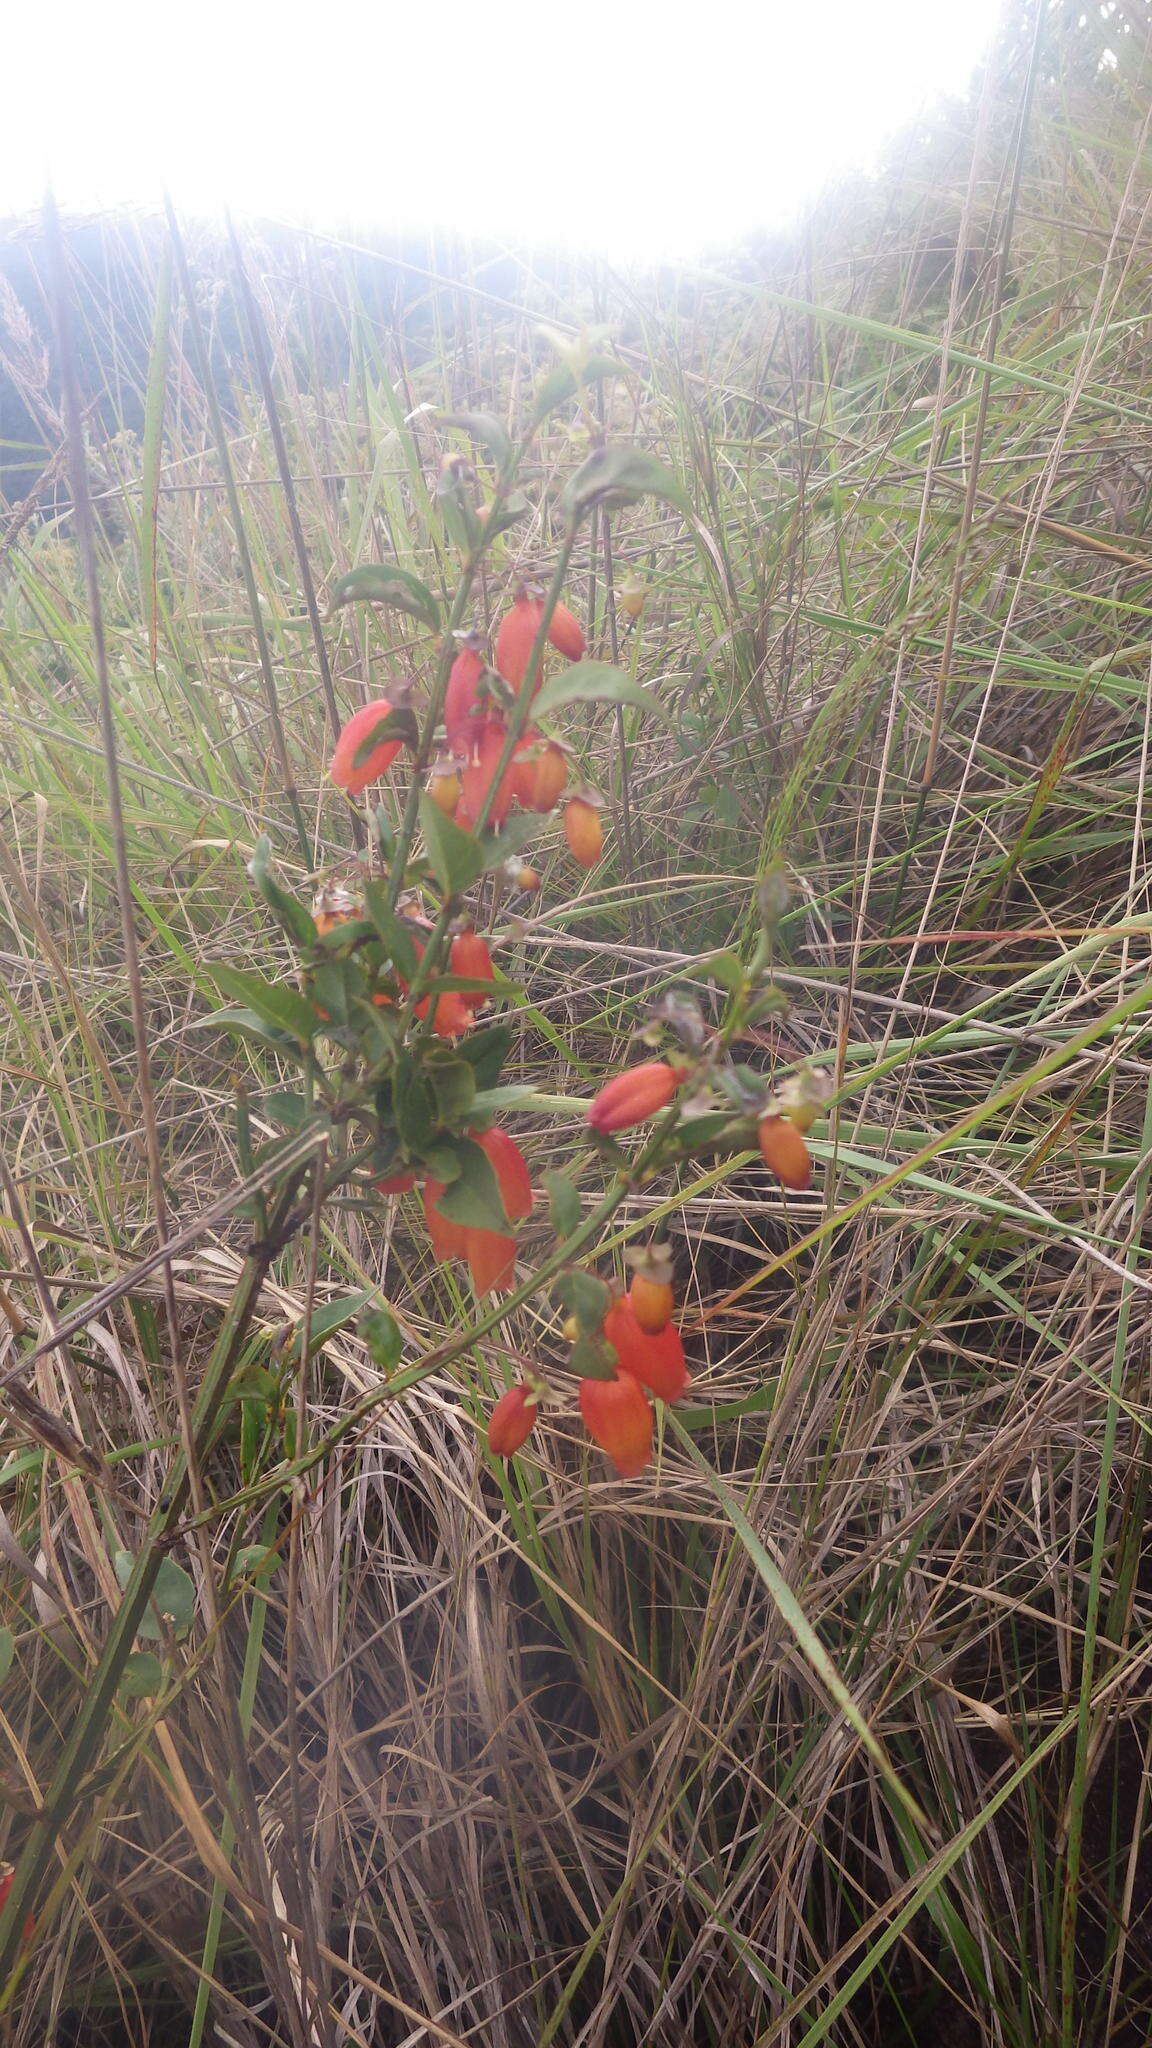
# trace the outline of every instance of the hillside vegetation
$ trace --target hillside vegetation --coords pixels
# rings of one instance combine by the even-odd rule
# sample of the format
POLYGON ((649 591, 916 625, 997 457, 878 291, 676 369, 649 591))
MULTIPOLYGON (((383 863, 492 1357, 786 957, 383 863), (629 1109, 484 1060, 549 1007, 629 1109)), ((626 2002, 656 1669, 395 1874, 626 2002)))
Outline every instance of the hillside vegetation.
POLYGON ((1144 809, 1152 746, 1151 16, 1137 0, 1084 18, 1064 4, 1021 7, 971 98, 893 146, 881 176, 830 193, 798 233, 648 276, 440 240, 401 249, 172 219, 14 226, 0 257, 4 489, 0 519, 0 1852, 17 1870, 0 1926, 0 2037, 13 2048, 394 2048, 469 2041, 491 2048, 1143 2047, 1152 2035, 1149 1478, 1152 921, 1144 809), (237 969, 296 992, 299 964, 260 877, 310 905, 386 872, 409 787, 401 758, 356 802, 326 776, 339 724, 407 676, 424 705, 444 633, 394 604, 332 601, 350 570, 375 562, 417 577, 446 617, 460 569, 451 491, 496 489, 491 453, 445 415, 483 414, 524 435, 549 377, 557 401, 526 448, 523 515, 484 556, 460 622, 489 634, 521 576, 549 581, 565 546, 564 488, 600 444, 658 456, 676 489, 594 509, 580 526, 562 593, 589 645, 656 700, 582 701, 563 712, 573 769, 604 795, 605 857, 584 869, 550 826, 531 844, 538 894, 489 875, 471 899, 506 984, 508 1121, 537 1185, 508 1313, 432 1254, 419 1194, 297 1171, 277 1209, 292 1073, 285 1042, 213 1023, 237 969), (592 1217, 605 1179, 582 1114, 606 1077, 654 1053, 638 1036, 670 993, 715 1027, 742 972, 768 955, 773 993, 745 1026, 738 1058, 768 1081, 815 1064, 831 1077, 808 1191, 787 1192, 748 1146, 629 1182, 590 1257, 604 1280, 659 1228, 672 1245, 690 1394, 658 1414, 654 1462, 620 1479, 581 1430, 556 1297, 531 1283, 560 1236, 541 1179, 559 1169, 592 1217), (535 1369, 556 1389, 521 1454, 503 1462, 484 1443, 493 1400, 535 1369), (159 1574, 140 1629, 114 1620, 141 1570, 159 1574), (210 1430, 197 1404, 226 1363, 210 1430))

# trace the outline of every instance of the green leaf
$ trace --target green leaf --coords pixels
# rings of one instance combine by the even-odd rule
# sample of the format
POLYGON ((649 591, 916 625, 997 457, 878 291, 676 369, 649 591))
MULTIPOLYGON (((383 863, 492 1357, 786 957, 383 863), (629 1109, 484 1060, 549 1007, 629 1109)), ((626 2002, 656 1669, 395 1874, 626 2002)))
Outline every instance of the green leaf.
POLYGON ((403 1349, 403 1334, 394 1316, 384 1307, 364 1313, 358 1325, 358 1334, 365 1344, 372 1362, 384 1373, 392 1372, 399 1363, 403 1349))
MULTIPOLYGON (((195 1612, 195 1587, 189 1574, 170 1557, 164 1557, 160 1563, 153 1590, 151 1604, 142 1617, 136 1633, 145 1640, 158 1639, 164 1634, 159 1616, 163 1617, 169 1628, 176 1634, 185 1633, 191 1626, 195 1612)), ((116 1550, 112 1560, 116 1578, 122 1589, 127 1588, 136 1563, 135 1557, 128 1550, 116 1550)))
POLYGON ((262 1098, 260 1105, 261 1113, 292 1131, 302 1129, 309 1116, 309 1107, 302 1093, 290 1088, 272 1090, 262 1098))
POLYGON ((447 1186, 459 1178, 461 1167, 460 1162, 450 1142, 450 1134, 445 1134, 424 1149, 423 1162, 432 1177, 447 1186))
POLYGON ((562 507, 574 520, 597 504, 609 507, 629 505, 646 496, 654 496, 691 516, 692 507, 680 483, 659 459, 643 450, 616 446, 607 446, 594 450, 568 482, 562 495, 562 507))
POLYGON ((611 1304, 612 1292, 603 1280, 581 1268, 575 1268, 560 1275, 553 1285, 553 1295, 568 1314, 574 1315, 586 1336, 599 1331, 611 1304))
POLYGON ((390 866, 396 844, 396 835, 392 821, 383 803, 377 803, 371 814, 371 827, 385 866, 390 866))
POLYGON ((30 1472, 40 1473, 44 1462, 44 1452, 41 1447, 16 1453, 6 1460, 0 1472, 0 1487, 6 1486, 30 1472))
POLYGON ((519 854, 525 845, 540 835, 547 821, 539 813, 513 813, 497 834, 484 834, 479 841, 482 853, 482 872, 491 872, 503 865, 510 858, 519 854))
POLYGON ((433 595, 418 577, 396 564, 364 564, 340 577, 332 587, 328 601, 329 614, 344 603, 362 600, 382 602, 413 616, 434 631, 441 625, 439 607, 433 595))
POLYGON ((512 491, 504 498, 496 501, 489 509, 482 522, 483 533, 487 539, 495 538, 517 524, 531 513, 533 507, 522 491, 512 491))
POLYGON ((436 1207, 445 1218, 460 1225, 509 1233, 511 1228, 503 1203, 497 1179, 487 1155, 479 1145, 464 1136, 444 1141, 457 1158, 459 1174, 436 1203, 436 1207))
POLYGON ((717 1111, 704 1114, 681 1123, 675 1133, 676 1150, 685 1156, 690 1156, 696 1152, 714 1145, 721 1135, 732 1131, 732 1118, 728 1111, 717 1111))
POLYGON ((743 987, 746 979, 746 970, 738 955, 729 949, 714 954, 686 970, 693 978, 717 981, 732 994, 738 993, 743 987))
POLYGON ((274 1399, 278 1392, 278 1380, 268 1369, 255 1361, 251 1361, 235 1376, 228 1389, 228 1401, 233 1402, 242 1400, 265 1404, 274 1399))
POLYGON ((239 1006, 227 1008, 211 1013, 207 1018, 194 1020, 188 1028, 206 1028, 211 1026, 229 1030, 253 1039, 266 1047, 271 1046, 281 1053, 297 1049, 298 1042, 295 1036, 269 1026, 252 1010, 239 1006))
POLYGON ((282 1561, 280 1554, 274 1547, 260 1544, 243 1546, 237 1553, 234 1562, 233 1579, 242 1578, 266 1582, 282 1561))
POLYGON ((13 1631, 7 1627, 0 1627, 0 1684, 7 1677, 14 1661, 14 1638, 13 1631))
POLYGON ((164 1681, 164 1666, 153 1652, 133 1651, 126 1657, 119 1684, 119 1691, 126 1699, 154 1698, 162 1689, 164 1681))
POLYGON ((457 464, 449 457, 442 466, 436 482, 435 497, 451 540, 466 554, 474 549, 480 530, 480 525, 467 493, 467 486, 457 464))
POLYGON ((310 909, 276 882, 270 870, 271 844, 267 835, 260 835, 247 871, 288 936, 298 945, 309 946, 316 942, 315 924, 310 909))
POLYGON ((470 1122, 484 1128, 497 1116, 510 1109, 544 1106, 553 1106, 550 1100, 529 1084, 506 1084, 478 1091, 471 1106, 470 1122))
POLYGON ((572 1372, 582 1378, 611 1379, 617 1375, 617 1356, 613 1348, 597 1337, 585 1335, 579 1338, 572 1348, 569 1358, 569 1365, 572 1372))
POLYGON ((415 974, 418 962, 414 940, 408 928, 390 907, 384 887, 378 880, 370 879, 364 885, 365 910, 388 952, 389 957, 402 977, 409 982, 415 974))
POLYGON ((427 1145, 432 1141, 436 1123, 431 1092, 423 1076, 406 1054, 397 1063, 392 1094, 392 1106, 396 1129, 402 1143, 410 1152, 422 1155, 427 1145))
POLYGON ((353 768, 362 768, 376 748, 391 740, 399 740, 413 748, 418 745, 419 729, 414 713, 408 707, 396 707, 380 718, 356 747, 353 756, 353 768))
POLYGON ((442 812, 426 793, 422 793, 419 802, 420 822, 432 868, 446 896, 456 896, 472 885, 485 870, 485 851, 482 842, 473 834, 464 830, 442 812))
POLYGON ((646 712, 653 713, 671 722, 670 714, 653 695, 624 672, 610 664, 594 661, 580 661, 544 684, 533 702, 533 717, 544 717, 576 702, 595 702, 633 705, 646 712))
POLYGON ((505 1024, 494 1024, 465 1038, 457 1048, 458 1053, 474 1068, 478 1090, 487 1091, 497 1087, 504 1062, 513 1042, 513 1031, 505 1024))
POLYGON ((558 365, 545 377, 538 388, 532 422, 533 427, 537 426, 556 408, 575 397, 578 391, 586 385, 598 382, 608 377, 626 377, 629 373, 626 365, 610 357, 594 355, 585 362, 579 378, 569 365, 558 365))
POLYGON ((571 1236, 579 1226, 582 1216, 582 1205, 579 1192, 573 1183, 565 1176, 556 1171, 547 1171, 541 1176, 549 1201, 551 1226, 557 1239, 564 1240, 571 1236))
POLYGON ((322 955, 353 951, 369 940, 375 939, 377 935, 374 924, 366 918, 353 917, 339 923, 323 934, 314 934, 313 949, 322 955))
POLYGON ((449 1126, 458 1125, 472 1108, 477 1091, 475 1070, 472 1064, 450 1052, 447 1057, 434 1057, 431 1051, 426 1059, 425 1072, 431 1086, 440 1123, 449 1126))
POLYGON ((785 991, 777 987, 771 987, 758 993, 750 1003, 745 1014, 745 1024, 755 1024, 770 1018, 777 1018, 785 1016, 791 1008, 791 1000, 785 991))
MULTIPOLYGON (((315 1308, 310 1319, 308 1332, 309 1346, 309 1358, 313 1356, 325 1341, 359 1315, 376 1290, 370 1288, 357 1291, 315 1308)), ((297 1337, 302 1334, 303 1325, 302 1318, 294 1333, 297 1337)), ((294 1348, 299 1351, 298 1341, 294 1348)))
POLYGON ((509 465, 513 452, 513 444, 505 428, 493 415, 485 412, 464 412, 438 415, 441 426, 460 428, 486 448, 493 464, 501 472, 509 465))
POLYGON ((742 1108, 751 1111, 759 1111, 762 1107, 767 1093, 768 1077, 761 1069, 742 1062, 730 1062, 727 1066, 720 1064, 714 1071, 722 1091, 742 1108))
POLYGON ((315 969, 311 979, 310 993, 318 1007, 327 1012, 329 1021, 323 1028, 342 1027, 356 1023, 356 1004, 369 1002, 369 984, 360 961, 354 957, 323 962, 315 969))
POLYGON ((256 972, 220 965, 210 971, 225 997, 251 1011, 266 1023, 305 1044, 309 1043, 316 1031, 318 1021, 312 1007, 302 995, 282 983, 272 983, 256 972))

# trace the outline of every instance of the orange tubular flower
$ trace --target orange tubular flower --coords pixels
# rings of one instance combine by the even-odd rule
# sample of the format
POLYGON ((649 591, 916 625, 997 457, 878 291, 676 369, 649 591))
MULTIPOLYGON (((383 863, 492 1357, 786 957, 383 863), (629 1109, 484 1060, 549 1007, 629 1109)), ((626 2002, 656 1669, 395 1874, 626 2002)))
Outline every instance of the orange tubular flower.
POLYGON ((500 622, 494 645, 494 660, 498 672, 514 688, 519 689, 525 678, 532 649, 539 629, 544 606, 540 600, 521 593, 500 622))
POLYGON ((487 1432, 488 1448, 496 1457, 509 1458, 519 1450, 529 1435, 537 1419, 538 1401, 535 1391, 528 1382, 520 1382, 505 1392, 496 1403, 489 1420, 487 1432))
MULTIPOLYGON (((494 976, 491 955, 485 940, 473 930, 459 933, 452 941, 449 957, 450 972, 471 979, 493 982, 494 976)), ((484 1006, 489 998, 481 992, 461 993, 460 1000, 473 1012, 484 1006)))
POLYGON ((561 603, 556 604, 549 626, 548 639, 551 645, 571 662, 582 660, 586 647, 585 636, 573 614, 561 603))
MULTIPOLYGON (((519 689, 524 680, 544 611, 543 601, 522 591, 502 620, 497 632, 494 651, 496 668, 509 684, 519 689)), ((549 644, 571 661, 580 660, 585 652, 585 637, 576 619, 567 607, 558 603, 552 613, 547 636, 549 644)))
POLYGON ((476 1294, 481 1296, 494 1291, 508 1291, 514 1286, 516 1239, 504 1233, 480 1228, 469 1228, 466 1232, 466 1254, 476 1294))
POLYGON ((599 810, 582 798, 574 797, 565 806, 563 814, 563 829, 569 849, 579 864, 587 868, 594 867, 603 854, 603 830, 599 810))
POLYGON ((787 1117, 777 1114, 769 1114, 760 1120, 758 1132, 759 1146, 764 1163, 786 1188, 801 1192, 810 1185, 812 1164, 810 1153, 801 1133, 787 1117))
POLYGON ((375 727, 394 709, 389 699, 381 698, 361 708, 345 725, 339 737, 329 770, 331 781, 352 796, 357 795, 383 774, 399 752, 402 744, 401 739, 389 739, 374 748, 361 765, 355 766, 356 753, 375 727))
MULTIPOLYGON (((502 720, 493 719, 485 723, 470 761, 461 775, 462 792, 457 812, 457 822, 468 828, 474 824, 495 777, 496 769, 506 740, 506 728, 502 720)), ((492 827, 504 824, 517 789, 521 766, 513 759, 502 777, 489 811, 488 822, 492 827)))
POLYGON ((609 1456, 621 1477, 636 1477, 650 1461, 653 1418, 651 1406, 640 1383, 625 1371, 610 1381, 588 1377, 581 1379, 578 1398, 583 1419, 590 1436, 609 1456))
POLYGON ((614 1301, 604 1320, 603 1335, 616 1351, 620 1367, 665 1402, 673 1402, 684 1392, 689 1383, 682 1342, 678 1332, 670 1322, 656 1334, 641 1328, 628 1301, 622 1298, 614 1301))
POLYGON ((538 752, 526 761, 521 779, 520 800, 524 808, 539 813, 549 813, 555 806, 568 780, 568 762, 562 748, 554 742, 548 740, 538 752))
POLYGON ((483 729, 486 713, 477 693, 484 666, 480 655, 466 647, 457 656, 451 668, 444 704, 443 718, 450 749, 469 752, 483 729))
POLYGON ((527 1162, 519 1146, 504 1130, 494 1126, 482 1133, 470 1131, 469 1136, 484 1150, 495 1174, 506 1213, 511 1221, 520 1221, 529 1214, 533 1203, 533 1194, 527 1162))
POLYGON ((586 1120, 594 1131, 604 1134, 627 1128, 650 1118, 669 1104, 689 1071, 686 1066, 673 1066, 663 1061, 652 1061, 633 1068, 615 1077, 601 1089, 587 1110, 586 1120))
POLYGON ((436 1205, 446 1190, 446 1185, 429 1176, 424 1185, 424 1215, 435 1258, 443 1264, 454 1258, 466 1258, 468 1254, 468 1232, 466 1228, 441 1215, 436 1205))
MULTIPOLYGON (((473 1024, 472 999, 455 991, 447 991, 435 999, 432 1021, 433 1034, 442 1038, 453 1038, 463 1035, 473 1024)), ((430 997, 425 997, 416 1003, 416 1016, 423 1018, 427 1013, 430 997)))

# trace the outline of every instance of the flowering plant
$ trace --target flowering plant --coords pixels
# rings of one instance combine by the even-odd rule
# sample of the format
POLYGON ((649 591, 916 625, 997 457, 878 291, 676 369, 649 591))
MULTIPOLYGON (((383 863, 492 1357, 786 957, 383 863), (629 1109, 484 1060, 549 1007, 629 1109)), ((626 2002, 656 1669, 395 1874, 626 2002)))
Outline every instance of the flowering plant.
MULTIPOLYGON (((481 914, 539 880, 522 855, 559 809, 569 851, 588 870, 605 856, 600 796, 577 775, 567 717, 585 701, 661 707, 623 670, 587 658, 583 626, 560 597, 583 522, 597 509, 652 493, 682 503, 677 482, 650 456, 599 447, 569 481, 561 500, 564 534, 551 577, 519 576, 489 638, 468 618, 481 561, 529 507, 515 483, 532 427, 517 446, 486 414, 450 417, 487 451, 492 497, 481 511, 474 463, 452 452, 442 460, 437 493, 461 568, 446 627, 434 592, 397 565, 367 564, 340 579, 331 606, 367 600, 399 608, 434 635, 436 650, 429 685, 398 675, 346 720, 330 760, 329 779, 352 800, 366 799, 369 850, 305 904, 282 889, 262 841, 251 874, 296 952, 296 988, 222 969, 220 987, 236 1000, 215 1021, 262 1040, 300 1072, 297 1086, 276 1091, 273 1108, 290 1130, 324 1126, 327 1192, 348 1182, 393 1200, 416 1197, 434 1258, 467 1266, 477 1299, 551 1289, 585 1426, 622 1475, 635 1476, 651 1458, 654 1399, 671 1403, 689 1389, 668 1245, 656 1241, 637 1253, 627 1296, 592 1271, 598 1235, 633 1185, 698 1154, 734 1154, 755 1145, 784 1188, 806 1188, 811 1164, 804 1135, 827 1090, 818 1075, 792 1076, 782 1092, 730 1054, 747 1026, 780 1004, 768 972, 782 879, 773 873, 761 891, 762 939, 748 968, 733 953, 705 965, 727 991, 723 1018, 711 1029, 690 992, 664 997, 643 1032, 653 1055, 606 1079, 584 1111, 589 1168, 608 1167, 611 1184, 588 1218, 578 1183, 552 1171, 543 1175, 555 1248, 535 1274, 519 1279, 517 1228, 531 1216, 536 1194, 530 1164, 503 1116, 531 1099, 503 1081, 514 1034, 496 1012, 510 993, 481 914), (369 792, 405 758, 413 771, 397 814, 369 792), (620 1147, 619 1135, 656 1119, 655 1130, 634 1157, 620 1147), (546 674, 545 656, 560 656, 560 671, 546 674)), ((487 1443, 497 1457, 520 1450, 542 1409, 562 1396, 538 1371, 509 1389, 493 1410, 487 1443)), ((379 1308, 362 1325, 380 1357, 398 1358, 403 1340, 379 1308)))

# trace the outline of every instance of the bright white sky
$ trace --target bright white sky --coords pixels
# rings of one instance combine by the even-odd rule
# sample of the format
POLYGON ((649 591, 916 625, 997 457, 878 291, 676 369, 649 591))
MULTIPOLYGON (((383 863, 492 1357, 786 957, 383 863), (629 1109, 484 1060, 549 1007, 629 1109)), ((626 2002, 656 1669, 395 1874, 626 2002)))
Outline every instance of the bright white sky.
POLYGON ((617 257, 687 257, 758 225, 781 226, 835 174, 871 162, 886 138, 943 93, 962 93, 992 33, 1000 2, 996 0, 624 0, 426 0, 347 0, 333 7, 163 0, 56 0, 38 5, 9 0, 3 34, 6 85, 0 143, 0 215, 34 208, 49 177, 65 209, 157 201, 166 183, 180 211, 266 213, 328 226, 396 228, 431 221, 515 239, 560 241, 617 257))

